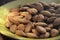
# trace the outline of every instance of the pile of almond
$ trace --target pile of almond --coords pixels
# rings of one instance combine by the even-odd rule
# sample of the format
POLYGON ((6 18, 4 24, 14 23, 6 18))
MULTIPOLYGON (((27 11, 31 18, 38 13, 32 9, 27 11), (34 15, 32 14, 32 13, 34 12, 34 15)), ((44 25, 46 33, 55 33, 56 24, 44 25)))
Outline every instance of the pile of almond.
POLYGON ((26 37, 35 38, 45 38, 54 37, 60 34, 60 4, 53 3, 49 4, 48 4, 44 2, 40 2, 38 3, 28 4, 15 8, 10 9, 9 12, 8 16, 6 17, 6 21, 5 26, 13 33, 17 35, 26 37))

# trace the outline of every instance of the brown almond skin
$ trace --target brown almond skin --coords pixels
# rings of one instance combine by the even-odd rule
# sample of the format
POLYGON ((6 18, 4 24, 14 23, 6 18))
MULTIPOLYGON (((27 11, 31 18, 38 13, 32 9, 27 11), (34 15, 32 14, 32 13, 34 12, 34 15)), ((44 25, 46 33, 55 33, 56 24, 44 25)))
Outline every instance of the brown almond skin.
POLYGON ((39 35, 37 34, 39 34, 36 29, 32 29, 32 33, 39 35))
POLYGON ((32 25, 31 24, 27 24, 25 30, 26 33, 29 33, 31 31, 32 25))
POLYGON ((19 30, 20 30, 24 31, 25 27, 25 25, 23 24, 19 24, 17 28, 19 30))
POLYGON ((40 1, 39 4, 40 2, 43 6, 47 6, 49 5, 45 2, 40 1))
POLYGON ((51 35, 50 34, 49 32, 44 33, 46 34, 42 34, 41 33, 40 38, 47 38, 51 35))
POLYGON ((56 4, 56 8, 59 8, 60 6, 60 4, 56 4))
POLYGON ((51 28, 53 27, 53 24, 49 24, 48 27, 51 28))
POLYGON ((28 20, 32 19, 31 18, 31 14, 28 13, 30 12, 20 12, 20 16, 24 16, 22 17, 25 18, 28 20))
POLYGON ((53 8, 50 8, 48 11, 52 13, 55 13, 56 9, 55 11, 53 8))
POLYGON ((19 19, 19 21, 18 19, 19 23, 24 23, 22 24, 29 23, 30 23, 30 21, 24 18, 25 19, 19 19))
POLYGON ((60 32, 60 28, 58 28, 59 34, 60 32))
POLYGON ((44 16, 42 14, 38 14, 40 15, 33 16, 33 21, 35 21, 39 22, 44 20, 44 16))
POLYGON ((50 33, 48 32, 46 32, 45 36, 47 39, 50 35, 50 33))
POLYGON ((49 23, 53 23, 56 18, 57 17, 51 17, 47 19, 48 24, 49 23))
POLYGON ((60 18, 56 18, 53 23, 54 26, 56 26, 60 25, 60 18))
POLYGON ((48 4, 52 7, 56 7, 56 3, 53 2, 53 3, 48 4))
POLYGON ((46 29, 41 26, 37 26, 36 29, 38 32, 42 33, 46 33, 46 29))
POLYGON ((48 17, 45 16, 44 19, 45 22, 47 22, 48 17))
POLYGON ((51 37, 54 37, 58 35, 59 33, 59 31, 55 29, 52 29, 51 32, 51 37))
POLYGON ((41 11, 41 14, 46 15, 44 16, 50 17, 51 15, 52 14, 48 11, 41 11))
POLYGON ((37 9, 39 12, 43 10, 44 9, 42 4, 40 3, 36 3, 32 4, 23 5, 26 7, 27 6, 28 7, 37 9))
POLYGON ((27 11, 31 14, 36 14, 38 12, 37 9, 33 8, 28 8, 27 11))
POLYGON ((44 28, 48 31, 52 30, 50 29, 52 28, 46 27, 44 28))
POLYGON ((38 38, 38 36, 36 34, 32 33, 26 33, 26 36, 32 38, 38 38))
POLYGON ((56 14, 60 14, 60 8, 56 9, 56 13, 55 11, 56 14))
POLYGON ((15 25, 11 25, 10 27, 10 31, 14 33, 16 32, 17 28, 17 26, 15 25))
POLYGON ((60 28, 58 29, 59 31, 60 33, 60 28))
POLYGON ((60 17, 60 14, 56 14, 56 17, 60 17))
POLYGON ((44 10, 46 10, 50 8, 50 5, 45 2, 41 2, 43 1, 39 2, 40 3, 43 5, 44 10))
POLYGON ((20 36, 26 36, 26 34, 21 30, 16 30, 16 34, 20 36))
POLYGON ((52 12, 51 17, 60 17, 60 14, 53 13, 52 12))
POLYGON ((39 26, 47 26, 47 24, 43 22, 36 22, 38 23, 33 23, 34 25, 39 26))
POLYGON ((43 10, 44 9, 42 4, 40 3, 35 3, 31 5, 39 11, 39 12, 43 10))

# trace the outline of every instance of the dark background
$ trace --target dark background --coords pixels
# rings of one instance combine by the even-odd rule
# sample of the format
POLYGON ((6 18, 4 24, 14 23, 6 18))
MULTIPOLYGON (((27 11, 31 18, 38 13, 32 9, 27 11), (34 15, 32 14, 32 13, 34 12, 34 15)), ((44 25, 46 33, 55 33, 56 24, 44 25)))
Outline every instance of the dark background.
POLYGON ((1 33, 2 38, 5 40, 17 40, 12 38, 11 38, 3 35, 1 33))
POLYGON ((13 0, 0 0, 0 6, 12 1, 15 1, 13 0))

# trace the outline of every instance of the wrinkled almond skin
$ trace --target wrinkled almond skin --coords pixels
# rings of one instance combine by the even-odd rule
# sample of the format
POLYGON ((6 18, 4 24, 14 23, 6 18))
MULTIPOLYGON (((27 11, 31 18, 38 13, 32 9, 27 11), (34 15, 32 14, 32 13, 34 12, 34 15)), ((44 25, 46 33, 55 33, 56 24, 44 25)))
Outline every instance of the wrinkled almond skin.
POLYGON ((52 30, 50 29, 52 28, 46 27, 44 28, 48 31, 52 30))
POLYGON ((56 7, 56 3, 52 2, 54 3, 50 3, 50 6, 55 7, 56 7))
POLYGON ((16 34, 20 36, 26 36, 26 35, 23 31, 19 30, 16 30, 16 34))
POLYGON ((31 31, 32 27, 31 23, 30 25, 29 23, 27 26, 26 24, 25 32, 27 33, 31 31))
POLYGON ((39 26, 47 26, 47 24, 43 22, 36 22, 38 23, 33 23, 34 25, 39 26))
POLYGON ((44 33, 46 34, 42 34, 41 33, 40 38, 47 38, 51 35, 50 34, 49 32, 44 33))
POLYGON ((32 29, 32 33, 39 35, 38 34, 38 33, 36 29, 32 29))
POLYGON ((60 8, 56 9, 56 13, 55 11, 56 14, 60 14, 60 8))
POLYGON ((32 38, 30 37, 34 38, 37 38, 38 36, 36 34, 32 33, 26 33, 26 36, 32 38))
POLYGON ((53 24, 49 24, 48 27, 51 28, 53 27, 53 24))
POLYGON ((33 3, 35 4, 31 4, 23 5, 31 8, 34 8, 38 10, 39 12, 43 10, 44 9, 42 4, 40 3, 33 3))
POLYGON ((25 25, 23 24, 19 24, 17 28, 19 30, 20 30, 24 31, 25 27, 25 25))
POLYGON ((24 18, 23 20, 22 18, 18 20, 19 22, 20 23, 24 23, 22 24, 26 23, 29 23, 30 21, 24 18))
POLYGON ((56 18, 53 24, 55 25, 53 26, 56 26, 60 25, 60 18, 56 18))
POLYGON ((18 18, 16 17, 9 17, 8 20, 13 23, 15 24, 19 24, 18 18))
POLYGON ((31 5, 34 5, 34 9, 35 7, 39 12, 43 10, 44 9, 42 4, 40 3, 36 3, 31 5))
POLYGON ((50 8, 48 11, 52 13, 55 13, 56 9, 55 11, 53 8, 50 8))
POLYGON ((44 19, 45 22, 47 22, 48 17, 45 16, 44 19))
POLYGON ((45 2, 38 2, 42 4, 44 9, 46 10, 50 8, 50 5, 45 2))
POLYGON ((47 39, 50 35, 50 33, 48 32, 46 32, 45 36, 47 39))
POLYGON ((10 30, 11 32, 15 33, 17 29, 17 26, 15 25, 11 25, 10 30))
POLYGON ((54 37, 58 35, 59 33, 59 31, 55 29, 52 29, 51 32, 51 37, 54 37))
POLYGON ((49 17, 51 16, 51 13, 48 11, 41 11, 41 15, 42 14, 49 17))
POLYGON ((60 14, 53 13, 52 12, 51 17, 60 17, 60 14))
POLYGON ((56 8, 59 8, 60 6, 60 4, 56 4, 56 8))
POLYGON ((46 29, 41 26, 37 26, 36 29, 38 32, 42 33, 46 33, 46 29))
POLYGON ((57 17, 51 17, 47 19, 48 24, 49 23, 53 23, 56 18, 57 17))
POLYGON ((27 12, 20 12, 20 16, 22 16, 27 19, 29 19, 27 20, 31 19, 31 14, 30 14, 27 12))
POLYGON ((60 28, 58 28, 59 34, 60 32, 60 28))
POLYGON ((37 9, 33 8, 28 8, 27 11, 32 14, 36 14, 38 12, 37 9))
POLYGON ((44 16, 42 14, 38 14, 40 15, 33 16, 33 21, 35 21, 39 22, 44 20, 44 16))

